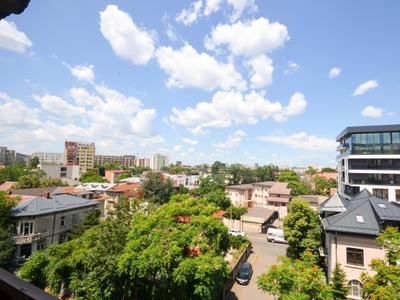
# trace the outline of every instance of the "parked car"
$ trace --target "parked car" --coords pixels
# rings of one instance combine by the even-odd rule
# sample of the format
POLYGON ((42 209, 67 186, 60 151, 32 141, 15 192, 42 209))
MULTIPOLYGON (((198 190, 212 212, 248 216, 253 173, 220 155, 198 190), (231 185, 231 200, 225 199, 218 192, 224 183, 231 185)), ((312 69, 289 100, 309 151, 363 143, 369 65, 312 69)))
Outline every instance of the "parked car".
POLYGON ((250 280, 251 277, 253 273, 253 269, 251 263, 247 262, 244 262, 240 268, 238 273, 236 277, 236 281, 240 284, 246 285, 249 284, 250 280))
POLYGON ((230 234, 228 235, 237 236, 246 236, 245 232, 240 231, 237 229, 229 229, 228 233, 230 234))

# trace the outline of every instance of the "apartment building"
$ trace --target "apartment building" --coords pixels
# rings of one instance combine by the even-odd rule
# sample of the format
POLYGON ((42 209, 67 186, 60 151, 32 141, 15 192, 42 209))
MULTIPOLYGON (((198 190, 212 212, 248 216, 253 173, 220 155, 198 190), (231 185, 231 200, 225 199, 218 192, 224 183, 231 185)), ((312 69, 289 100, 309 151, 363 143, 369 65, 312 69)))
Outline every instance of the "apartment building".
POLYGON ((25 154, 18 153, 14 150, 9 149, 6 147, 0 147, 0 166, 5 166, 19 164, 28 164, 30 163, 30 159, 28 155, 23 155, 25 154))
POLYGON ((120 156, 110 155, 95 155, 94 161, 95 165, 102 165, 107 162, 115 162, 122 166, 126 167, 131 168, 136 166, 136 156, 134 155, 124 155, 120 156))
POLYGON ((38 156, 40 164, 53 164, 60 165, 64 164, 64 153, 59 152, 33 152, 30 157, 31 157, 31 159, 38 156))
POLYGON ((336 140, 339 144, 337 148, 339 154, 336 158, 338 166, 338 193, 346 198, 350 198, 365 189, 375 196, 390 202, 393 201, 400 202, 400 124, 392 125, 361 126, 353 127, 347 127, 337 136, 336 140))
POLYGON ((64 155, 65 165, 79 165, 83 173, 84 172, 94 168, 95 148, 95 144, 93 143, 81 142, 65 141, 65 146, 64 155))
POLYGON ((134 164, 138 167, 144 167, 142 168, 150 167, 150 159, 148 158, 137 158, 136 160, 136 164, 134 164))
POLYGON ((164 167, 169 166, 169 157, 165 155, 162 155, 158 153, 154 155, 151 155, 150 158, 150 168, 153 170, 160 170, 164 167))
POLYGON ((46 173, 46 178, 66 178, 75 180, 79 180, 80 176, 80 167, 77 165, 49 165, 43 164, 45 165, 39 165, 36 167, 46 173))

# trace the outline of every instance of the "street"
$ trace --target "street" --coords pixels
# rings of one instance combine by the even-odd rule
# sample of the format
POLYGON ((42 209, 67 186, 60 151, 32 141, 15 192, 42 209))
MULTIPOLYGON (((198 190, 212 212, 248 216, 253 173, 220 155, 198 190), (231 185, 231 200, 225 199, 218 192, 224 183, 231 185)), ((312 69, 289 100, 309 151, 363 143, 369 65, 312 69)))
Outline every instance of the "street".
POLYGON ((247 233, 247 236, 251 241, 253 245, 253 251, 247 260, 253 265, 254 272, 249 284, 250 285, 244 286, 235 283, 231 290, 228 294, 226 300, 256 300, 260 299, 271 300, 276 300, 273 296, 263 292, 257 288, 257 277, 266 272, 266 267, 276 263, 278 256, 285 255, 287 246, 286 244, 272 243, 267 242, 265 234, 260 234, 257 232, 251 232, 247 233))

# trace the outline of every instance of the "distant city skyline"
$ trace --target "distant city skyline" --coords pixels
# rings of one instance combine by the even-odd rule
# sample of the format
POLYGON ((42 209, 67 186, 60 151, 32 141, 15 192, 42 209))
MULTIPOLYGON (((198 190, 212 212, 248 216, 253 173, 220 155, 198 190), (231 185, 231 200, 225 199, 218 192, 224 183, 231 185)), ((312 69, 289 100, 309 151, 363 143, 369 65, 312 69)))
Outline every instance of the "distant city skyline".
POLYGON ((327 3, 315 0, 293 1, 268 1, 254 0, 232 1, 155 1, 137 2, 116 0, 112 3, 100 0, 89 3, 72 0, 63 2, 33 1, 21 15, 13 14, 0 21, 0 144, 21 153, 31 153, 37 151, 62 152, 64 140, 95 142, 97 155, 137 155, 144 158, 159 152, 168 155, 171 162, 180 161, 188 165, 211 164, 216 161, 247 165, 306 166, 312 164, 332 167, 336 165, 336 136, 347 126, 398 124, 400 84, 397 65, 400 42, 394 37, 400 25, 400 1, 380 2, 369 0, 359 2, 339 0, 327 3))

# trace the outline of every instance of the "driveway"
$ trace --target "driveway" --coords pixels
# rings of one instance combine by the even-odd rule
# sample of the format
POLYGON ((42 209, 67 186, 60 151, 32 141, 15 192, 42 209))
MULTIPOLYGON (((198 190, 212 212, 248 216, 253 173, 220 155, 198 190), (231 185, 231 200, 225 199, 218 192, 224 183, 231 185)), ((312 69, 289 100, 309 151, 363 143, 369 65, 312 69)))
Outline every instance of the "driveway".
POLYGON ((285 255, 287 246, 286 244, 272 243, 267 242, 265 234, 261 234, 254 232, 246 232, 247 236, 251 241, 253 245, 253 251, 247 260, 253 265, 254 272, 249 285, 245 286, 239 285, 236 282, 227 296, 225 300, 256 300, 260 299, 267 300, 275 300, 276 298, 268 294, 263 292, 257 288, 257 277, 266 272, 266 267, 276 263, 278 256, 285 255))

